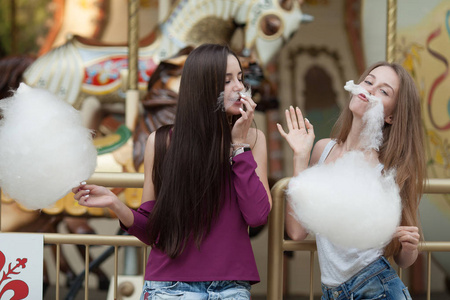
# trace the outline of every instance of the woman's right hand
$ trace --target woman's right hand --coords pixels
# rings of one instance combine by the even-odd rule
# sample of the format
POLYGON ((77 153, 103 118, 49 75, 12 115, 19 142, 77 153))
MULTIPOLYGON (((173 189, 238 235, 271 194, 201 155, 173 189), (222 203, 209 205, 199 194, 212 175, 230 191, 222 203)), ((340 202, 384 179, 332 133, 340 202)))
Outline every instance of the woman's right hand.
POLYGON ((75 194, 74 197, 80 205, 88 207, 105 207, 110 208, 113 206, 114 202, 118 200, 117 196, 107 188, 102 186, 92 185, 88 185, 83 181, 80 185, 72 189, 72 192, 75 194))
POLYGON ((294 111, 294 108, 290 105, 290 109, 285 111, 286 120, 288 129, 288 133, 286 133, 280 124, 277 124, 278 129, 282 137, 286 140, 293 151, 295 156, 304 156, 309 158, 310 154, 314 141, 315 137, 314 133, 313 126, 308 119, 304 119, 302 115, 301 110, 297 107, 294 111))
POLYGON ((231 132, 232 144, 238 144, 247 143, 247 135, 250 127, 251 127, 254 117, 254 112, 257 105, 251 97, 244 95, 240 95, 240 100, 243 104, 247 110, 240 108, 241 116, 242 117, 238 118, 233 127, 231 132))

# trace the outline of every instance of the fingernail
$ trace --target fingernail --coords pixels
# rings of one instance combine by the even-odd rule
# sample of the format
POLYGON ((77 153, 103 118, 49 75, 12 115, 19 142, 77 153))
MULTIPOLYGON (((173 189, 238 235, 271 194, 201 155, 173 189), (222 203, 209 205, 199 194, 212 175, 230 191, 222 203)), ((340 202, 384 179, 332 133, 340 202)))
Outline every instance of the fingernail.
POLYGON ((243 112, 245 111, 241 108, 238 109, 242 112, 243 112))
POLYGON ((310 122, 306 117, 305 119, 309 124, 310 122))
POLYGON ((86 198, 90 197, 89 196, 89 193, 88 195, 83 196, 86 198))
POLYGON ((86 182, 84 181, 79 184, 83 185, 86 185, 86 182))
POLYGON ((90 190, 85 190, 85 192, 90 192, 90 190))

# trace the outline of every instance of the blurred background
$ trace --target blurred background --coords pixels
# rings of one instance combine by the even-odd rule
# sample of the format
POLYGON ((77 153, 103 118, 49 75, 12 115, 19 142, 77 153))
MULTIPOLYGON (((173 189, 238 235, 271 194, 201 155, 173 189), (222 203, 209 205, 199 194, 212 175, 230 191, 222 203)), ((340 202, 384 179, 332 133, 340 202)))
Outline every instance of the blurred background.
MULTIPOLYGON (((450 49, 450 0, 313 0, 293 1, 273 0, 261 1, 255 9, 249 1, 227 0, 219 1, 159 0, 139 0, 137 29, 140 45, 137 85, 139 100, 132 120, 127 120, 126 91, 130 76, 127 71, 126 43, 128 34, 128 0, 0 0, 0 98, 8 97, 20 82, 51 89, 82 112, 84 125, 96 131, 95 144, 99 153, 97 172, 142 172, 142 153, 146 138, 151 131, 173 120, 180 72, 185 56, 191 48, 203 42, 228 43, 239 54, 255 99, 258 103, 256 126, 267 134, 269 155, 269 175, 271 184, 292 173, 291 150, 282 141, 274 125, 283 119, 283 111, 290 105, 299 106, 314 126, 317 140, 328 137, 341 108, 347 104, 348 97, 342 86, 349 80, 356 80, 365 68, 374 62, 387 59, 387 21, 389 3, 395 3, 397 21, 394 27, 393 60, 403 65, 415 79, 422 98, 423 128, 425 133, 428 178, 450 178, 450 84, 449 71, 450 49), (237 11, 232 19, 227 14, 229 6, 237 11), (186 10, 194 1, 196 6, 187 15, 186 10)), ((40 212, 26 210, 6 196, 2 196, 1 223, 2 231, 118 234, 118 222, 110 212, 79 207, 69 195, 53 206, 40 212)), ((424 195, 420 209, 421 218, 425 239, 429 241, 450 241, 450 195, 424 195)), ((284 294, 291 299, 300 299, 309 293, 309 253, 298 252, 285 254, 284 294)), ((432 295, 450 300, 450 253, 434 252, 432 256, 432 295)), ((265 298, 267 278, 267 228, 251 228, 252 242, 262 282, 252 288, 252 296, 265 298)), ((404 278, 414 296, 423 296, 426 286, 426 258, 420 256, 416 263, 405 271, 404 278)), ((66 280, 67 289, 84 266, 77 247, 64 247, 67 260, 66 280)), ((90 286, 106 297, 112 272, 111 258, 101 263, 98 278, 89 282, 90 286)), ((115 192, 132 208, 140 204, 140 189, 115 188, 115 192)), ((317 262, 313 280, 316 295, 320 295, 320 273, 317 262)), ((122 265, 120 274, 131 275, 139 273, 139 268, 122 265)), ((46 264, 53 265, 54 257, 51 247, 46 247, 46 264)), ((93 257, 101 255, 107 247, 92 249, 93 257)), ((55 282, 50 266, 47 277, 49 287, 55 282)), ((120 249, 122 255, 135 250, 120 249)))

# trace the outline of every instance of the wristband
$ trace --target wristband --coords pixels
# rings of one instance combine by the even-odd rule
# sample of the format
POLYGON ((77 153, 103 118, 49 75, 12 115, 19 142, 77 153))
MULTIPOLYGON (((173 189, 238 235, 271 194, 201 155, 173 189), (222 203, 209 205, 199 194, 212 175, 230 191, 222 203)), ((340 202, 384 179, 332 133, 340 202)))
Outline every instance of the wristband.
POLYGON ((238 148, 232 152, 232 155, 230 157, 230 162, 232 165, 232 159, 236 156, 242 153, 247 151, 251 151, 251 148, 249 147, 240 147, 238 148))

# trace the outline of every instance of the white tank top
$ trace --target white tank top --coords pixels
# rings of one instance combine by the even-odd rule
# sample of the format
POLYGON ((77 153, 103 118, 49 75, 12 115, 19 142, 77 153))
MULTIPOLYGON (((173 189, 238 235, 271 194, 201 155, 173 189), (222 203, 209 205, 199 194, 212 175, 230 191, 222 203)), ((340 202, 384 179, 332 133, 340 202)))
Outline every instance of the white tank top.
MULTIPOLYGON (((329 241, 326 237, 316 234, 316 240, 321 273, 321 280, 323 284, 329 287, 336 287, 348 280, 365 267, 380 257, 383 253, 383 248, 375 249, 361 250, 354 248, 344 248, 329 241)), ((336 143, 336 141, 331 140, 326 146, 319 160, 318 164, 323 163, 336 143)), ((383 169, 383 165, 379 164, 377 168, 383 169)))

